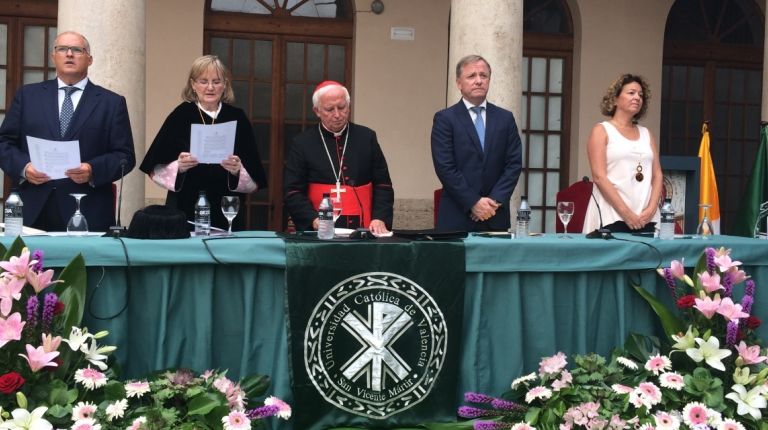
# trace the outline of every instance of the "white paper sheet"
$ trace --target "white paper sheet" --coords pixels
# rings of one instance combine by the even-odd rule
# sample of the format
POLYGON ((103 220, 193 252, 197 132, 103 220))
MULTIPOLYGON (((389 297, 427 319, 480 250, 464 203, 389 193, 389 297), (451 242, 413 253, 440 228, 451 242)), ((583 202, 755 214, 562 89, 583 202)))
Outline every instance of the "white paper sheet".
POLYGON ((27 136, 27 140, 31 162, 35 169, 46 174, 52 179, 61 179, 66 177, 65 172, 66 170, 79 167, 81 163, 80 158, 79 141, 54 141, 27 136))
POLYGON ((236 131, 236 121, 231 121, 225 123, 208 125, 198 124, 191 124, 191 132, 190 153, 202 164, 219 164, 223 160, 234 153, 234 146, 236 131))

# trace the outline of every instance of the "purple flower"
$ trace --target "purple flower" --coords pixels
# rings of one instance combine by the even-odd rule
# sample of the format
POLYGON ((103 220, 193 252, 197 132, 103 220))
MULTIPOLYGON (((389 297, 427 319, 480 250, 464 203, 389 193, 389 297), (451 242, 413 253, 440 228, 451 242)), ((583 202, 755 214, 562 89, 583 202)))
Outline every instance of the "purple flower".
POLYGON ((724 289, 723 296, 724 297, 731 297, 732 295, 733 283, 733 279, 731 275, 731 272, 727 272, 723 274, 722 281, 724 289))
POLYGON ((495 415, 495 412, 491 410, 478 408, 469 406, 462 406, 458 408, 458 416, 465 418, 474 418, 487 416, 491 416, 495 415))
POLYGON ((677 301, 677 293, 676 282, 674 277, 670 268, 664 268, 663 271, 664 278, 666 282, 672 296, 677 301))
POLYGON ((491 406, 497 409, 512 411, 516 410, 520 410, 525 409, 520 405, 513 402, 500 399, 493 399, 491 402, 491 406))
POLYGON ((752 296, 754 296, 755 290, 755 285, 753 280, 752 279, 748 279, 745 283, 745 295, 752 296))
POLYGON ((266 405, 246 411, 246 415, 247 415, 249 419, 254 420, 274 416, 279 412, 280 408, 278 405, 266 405))
POLYGON ((715 262, 716 251, 713 247, 709 247, 705 249, 706 269, 709 274, 713 274, 717 272, 716 271, 717 266, 715 262))
POLYGON ((465 401, 473 403, 491 403, 494 399, 494 398, 485 394, 472 392, 466 392, 464 395, 465 401))
POLYGON ((488 421, 481 421, 474 423, 473 430, 506 430, 510 428, 510 424, 508 423, 488 421))
POLYGON ((47 332, 50 328, 53 321, 54 313, 56 306, 58 302, 58 296, 54 293, 47 293, 44 298, 42 317, 43 330, 47 332))
POLYGON ((736 345, 737 341, 738 333, 738 321, 729 321, 727 325, 726 336, 726 343, 728 346, 732 346, 736 345))
POLYGON ((753 296, 749 295, 745 295, 742 299, 741 303, 742 307, 742 311, 746 313, 751 314, 751 308, 753 304, 753 300, 754 302, 753 296))
POLYGON ((33 295, 28 297, 26 310, 27 312, 27 328, 34 328, 37 324, 38 317, 39 303, 37 296, 33 295))
POLYGON ((43 255, 44 255, 43 251, 38 249, 38 250, 33 251, 31 259, 38 261, 37 262, 32 268, 34 271, 39 272, 43 270, 43 255))

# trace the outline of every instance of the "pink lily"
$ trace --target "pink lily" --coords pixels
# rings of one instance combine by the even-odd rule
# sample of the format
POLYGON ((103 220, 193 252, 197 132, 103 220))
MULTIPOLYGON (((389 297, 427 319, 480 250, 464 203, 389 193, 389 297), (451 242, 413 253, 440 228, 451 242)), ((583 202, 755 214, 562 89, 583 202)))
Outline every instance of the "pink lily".
POLYGON ((16 312, 6 319, 0 318, 0 348, 12 340, 20 340, 23 328, 26 323, 21 321, 21 313, 16 312))
POLYGON ((720 290, 725 288, 720 284, 720 276, 717 274, 710 275, 708 272, 703 272, 698 275, 704 289, 707 293, 711 293, 720 290))
POLYGON ((43 350, 47 353, 57 351, 60 344, 62 340, 61 336, 52 336, 51 334, 47 334, 43 333, 41 337, 42 337, 42 344, 43 350))
POLYGON ((740 270, 736 268, 732 268, 729 272, 730 272, 731 282, 732 280, 732 285, 737 285, 743 282, 747 279, 749 278, 743 270, 740 270))
POLYGON ((714 257, 714 262, 719 268, 721 272, 725 272, 734 267, 737 267, 743 263, 739 261, 732 261, 730 255, 726 254, 714 257))
POLYGON ((750 315, 742 311, 742 305, 738 304, 734 304, 731 298, 726 297, 721 301, 719 306, 716 312, 720 314, 730 321, 737 321, 741 318, 746 318, 750 315))
POLYGON ((43 346, 35 348, 31 345, 27 344, 26 347, 27 354, 18 354, 28 361, 30 368, 34 373, 45 367, 58 367, 57 363, 53 361, 60 353, 56 351, 52 352, 45 352, 43 346))
POLYGON ((715 298, 713 299, 707 296, 702 299, 696 297, 694 308, 698 309, 707 319, 711 319, 718 310, 720 306, 721 300, 719 295, 715 295, 715 298))
POLYGON ((38 293, 50 285, 54 283, 64 282, 60 280, 56 281, 52 281, 54 273, 53 269, 50 269, 43 272, 35 272, 34 270, 30 270, 27 275, 27 280, 31 286, 32 286, 36 293, 38 293))
POLYGON ((670 266, 670 273, 676 278, 682 280, 684 279, 685 272, 684 271, 684 258, 682 262, 677 260, 672 260, 670 266))
POLYGON ((760 347, 756 345, 751 346, 747 346, 745 342, 741 341, 739 345, 735 347, 740 356, 746 365, 758 364, 766 360, 768 360, 768 356, 760 356, 760 347))
POLYGON ((21 292, 25 284, 25 280, 11 277, 0 277, 0 313, 2 316, 6 316, 10 313, 12 306, 14 300, 19 300, 21 297, 21 292))
POLYGON ((37 263, 35 259, 30 262, 30 251, 25 247, 20 256, 12 256, 9 261, 0 261, 0 267, 14 277, 25 278, 31 264, 37 263))

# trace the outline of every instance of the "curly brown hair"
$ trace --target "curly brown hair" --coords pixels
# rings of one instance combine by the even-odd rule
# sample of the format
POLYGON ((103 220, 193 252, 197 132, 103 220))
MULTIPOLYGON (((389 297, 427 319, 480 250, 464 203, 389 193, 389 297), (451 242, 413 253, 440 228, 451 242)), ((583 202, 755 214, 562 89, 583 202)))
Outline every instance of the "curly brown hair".
POLYGON ((636 122, 646 114, 651 97, 651 93, 648 85, 644 78, 638 75, 628 74, 623 74, 613 81, 609 86, 600 104, 601 112, 603 115, 611 117, 615 114, 616 107, 615 100, 621 93, 624 86, 633 82, 638 83, 641 87, 641 91, 642 105, 639 112, 632 119, 636 122))

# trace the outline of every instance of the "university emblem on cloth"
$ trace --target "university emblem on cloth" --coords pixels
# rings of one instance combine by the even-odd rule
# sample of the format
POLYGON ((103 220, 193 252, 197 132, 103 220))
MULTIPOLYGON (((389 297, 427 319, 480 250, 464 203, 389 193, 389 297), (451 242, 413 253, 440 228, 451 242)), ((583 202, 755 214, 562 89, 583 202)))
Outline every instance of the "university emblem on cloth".
POLYGON ((350 413, 374 419, 384 419, 410 408, 422 401, 429 394, 444 364, 448 340, 448 331, 443 313, 434 300, 424 289, 410 279, 389 272, 370 272, 352 276, 337 284, 319 301, 310 317, 305 330, 304 359, 307 374, 318 391, 326 401, 350 413))

